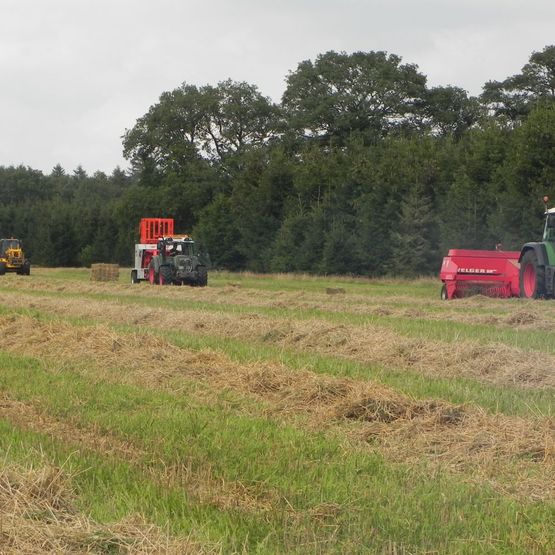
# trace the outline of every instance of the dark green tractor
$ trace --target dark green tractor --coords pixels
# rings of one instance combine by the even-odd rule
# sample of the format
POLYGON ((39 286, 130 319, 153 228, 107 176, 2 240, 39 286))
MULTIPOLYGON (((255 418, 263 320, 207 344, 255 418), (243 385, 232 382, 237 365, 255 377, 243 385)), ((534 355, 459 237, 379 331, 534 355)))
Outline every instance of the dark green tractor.
POLYGON ((206 286, 208 281, 207 266, 197 251, 194 241, 188 237, 183 238, 161 238, 157 244, 157 253, 150 259, 148 277, 151 284, 168 285, 179 285, 206 286))
MULTIPOLYGON (((543 239, 541 242, 534 242, 528 243, 523 246, 519 260, 520 264, 520 296, 524 298, 542 298, 555 296, 555 208, 546 209, 543 239)), ((547 203, 547 196, 543 201, 547 203)))

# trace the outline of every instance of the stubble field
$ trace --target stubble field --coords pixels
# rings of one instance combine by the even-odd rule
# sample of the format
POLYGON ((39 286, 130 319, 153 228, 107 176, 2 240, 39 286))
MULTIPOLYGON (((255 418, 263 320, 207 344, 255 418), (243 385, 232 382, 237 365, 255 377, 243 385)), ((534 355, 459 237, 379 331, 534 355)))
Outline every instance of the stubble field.
POLYGON ((207 288, 131 286, 123 272, 119 283, 90 282, 88 271, 34 269, 31 277, 2 276, 0 285, 0 553, 369 553, 398 554, 449 553, 555 553, 555 302, 472 298, 451 302, 439 301, 439 284, 434 280, 398 281, 212 273, 207 288))

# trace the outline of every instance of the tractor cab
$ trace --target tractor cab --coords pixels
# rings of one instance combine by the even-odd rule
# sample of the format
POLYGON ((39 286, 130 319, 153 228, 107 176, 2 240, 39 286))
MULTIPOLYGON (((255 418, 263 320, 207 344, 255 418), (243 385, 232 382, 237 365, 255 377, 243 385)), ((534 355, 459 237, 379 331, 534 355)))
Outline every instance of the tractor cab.
POLYGON ((544 229, 543 240, 546 241, 555 242, 555 208, 551 208, 546 211, 546 215, 544 229))
POLYGON ((5 257, 12 253, 16 251, 21 251, 22 249, 21 240, 12 238, 10 239, 0 239, 0 256, 5 257))
POLYGON ((172 257, 179 256, 185 256, 192 257, 197 255, 197 252, 195 242, 188 236, 184 236, 182 237, 163 237, 158 240, 157 247, 158 253, 163 256, 168 256, 172 257))

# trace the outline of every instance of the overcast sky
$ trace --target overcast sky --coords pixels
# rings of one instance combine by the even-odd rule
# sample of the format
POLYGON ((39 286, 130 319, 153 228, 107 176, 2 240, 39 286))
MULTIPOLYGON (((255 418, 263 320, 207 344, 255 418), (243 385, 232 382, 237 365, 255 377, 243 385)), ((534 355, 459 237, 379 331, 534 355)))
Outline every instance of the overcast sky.
POLYGON ((452 84, 478 95, 485 80, 500 80, 519 71, 533 52, 555 43, 555 0, 279 0, 43 0, 0 0, 0 165, 25 165, 48 172, 59 162, 68 172, 81 165, 90 173, 99 170, 109 173, 117 166, 128 167, 122 156, 121 136, 165 92, 185 82, 198 85, 215 84, 228 78, 257 85, 261 92, 279 102, 285 86, 285 78, 300 62, 330 50, 351 52, 382 50, 402 56, 404 62, 417 64, 431 86, 452 84))

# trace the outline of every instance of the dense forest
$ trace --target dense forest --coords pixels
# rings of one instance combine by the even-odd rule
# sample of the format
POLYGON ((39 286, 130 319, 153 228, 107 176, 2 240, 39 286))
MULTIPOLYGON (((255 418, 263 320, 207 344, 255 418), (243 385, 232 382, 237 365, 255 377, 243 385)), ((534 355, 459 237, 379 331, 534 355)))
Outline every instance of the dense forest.
POLYGON ((0 167, 0 235, 21 237, 34 265, 77 266, 103 261, 130 265, 140 217, 149 216, 174 217, 177 231, 191 231, 217 269, 371 275, 419 275, 437 272, 442 255, 452 247, 489 248, 500 243, 508 250, 541 236, 544 194, 555 196, 555 45, 533 53, 519 74, 485 84, 477 99, 456 86, 430 87, 416 65, 403 64, 400 57, 383 52, 327 53, 303 62, 286 77, 286 88, 280 103, 275 104, 251 84, 229 80, 201 87, 186 83, 166 93, 125 134, 122 147, 131 169, 88 175, 80 168, 68 172, 58 165, 48 175, 28 167, 0 167))

